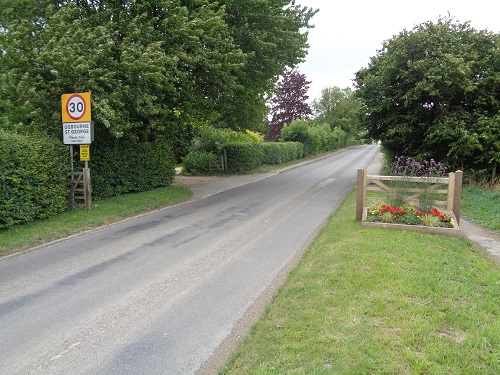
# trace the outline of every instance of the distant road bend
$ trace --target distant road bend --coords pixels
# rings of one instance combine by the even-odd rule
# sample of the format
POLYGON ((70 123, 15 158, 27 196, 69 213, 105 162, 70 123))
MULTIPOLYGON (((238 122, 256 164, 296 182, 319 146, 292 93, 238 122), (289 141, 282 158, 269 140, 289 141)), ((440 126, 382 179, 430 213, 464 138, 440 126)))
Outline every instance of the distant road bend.
POLYGON ((278 275, 303 251, 355 183, 357 168, 367 168, 380 148, 375 145, 364 145, 349 148, 313 162, 231 190, 168 208, 74 237, 15 256, 0 259, 0 373, 8 374, 193 374, 202 369, 259 298, 270 289, 278 275))

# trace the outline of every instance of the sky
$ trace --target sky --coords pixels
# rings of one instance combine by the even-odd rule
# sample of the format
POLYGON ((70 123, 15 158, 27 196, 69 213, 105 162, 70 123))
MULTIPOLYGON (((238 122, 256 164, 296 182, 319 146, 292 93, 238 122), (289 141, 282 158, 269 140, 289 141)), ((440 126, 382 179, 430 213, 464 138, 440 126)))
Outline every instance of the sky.
POLYGON ((500 0, 420 0, 416 1, 388 0, 296 0, 297 4, 321 10, 311 19, 316 28, 309 30, 309 51, 305 61, 297 68, 310 81, 309 100, 320 99, 322 88, 337 86, 341 88, 353 87, 352 79, 358 70, 368 66, 371 57, 376 55, 383 42, 390 39, 405 29, 410 30, 415 26, 427 21, 436 22, 440 16, 450 15, 460 22, 470 21, 472 27, 479 30, 486 29, 500 34, 500 0))

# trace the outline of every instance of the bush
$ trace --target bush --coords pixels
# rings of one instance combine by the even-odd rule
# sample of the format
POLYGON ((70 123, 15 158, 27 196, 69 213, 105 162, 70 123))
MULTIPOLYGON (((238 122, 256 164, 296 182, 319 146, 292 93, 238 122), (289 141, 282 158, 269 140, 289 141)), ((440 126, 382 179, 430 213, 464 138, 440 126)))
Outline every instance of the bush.
POLYGON ((191 146, 189 150, 191 152, 199 151, 200 152, 210 152, 221 156, 222 150, 227 143, 244 143, 255 142, 251 135, 227 129, 219 129, 207 126, 198 128, 198 135, 194 138, 191 146))
POLYGON ((294 160, 299 159, 303 157, 303 147, 301 143, 297 142, 270 142, 266 143, 260 144, 264 152, 264 156, 263 163, 271 165, 285 163, 294 160))
POLYGON ((182 158, 184 170, 189 173, 204 173, 209 172, 209 162, 217 157, 214 153, 210 152, 198 151, 194 151, 182 158))
POLYGON ((175 175, 175 159, 169 147, 165 144, 139 143, 123 140, 117 140, 112 144, 92 146, 91 176, 93 197, 109 197, 131 192, 141 192, 164 186, 170 185, 175 175))
POLYGON ((43 136, 35 137, 15 134, 10 132, 0 131, 0 228, 5 228, 15 225, 49 217, 64 211, 67 206, 68 187, 66 185, 70 164, 68 159, 67 148, 61 143, 43 136))
POLYGON ((281 140, 287 142, 299 142, 303 144, 305 156, 333 150, 340 146, 340 141, 338 140, 339 134, 333 133, 328 125, 324 124, 312 126, 309 126, 307 122, 303 120, 294 120, 291 124, 284 127, 281 133, 281 140))
POLYGON ((253 142, 251 143, 235 142, 237 143, 229 143, 224 146, 227 152, 228 164, 228 168, 230 172, 250 171, 255 169, 262 165, 264 160, 264 151, 262 147, 262 144, 253 142))

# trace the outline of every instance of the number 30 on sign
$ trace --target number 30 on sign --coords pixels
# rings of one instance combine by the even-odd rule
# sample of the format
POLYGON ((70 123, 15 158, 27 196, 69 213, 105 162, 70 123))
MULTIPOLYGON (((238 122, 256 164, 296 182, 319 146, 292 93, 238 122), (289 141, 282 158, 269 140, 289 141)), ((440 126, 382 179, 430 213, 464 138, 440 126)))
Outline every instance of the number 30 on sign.
POLYGON ((91 122, 91 95, 89 91, 85 93, 64 94, 61 96, 62 108, 62 123, 77 122, 91 122))

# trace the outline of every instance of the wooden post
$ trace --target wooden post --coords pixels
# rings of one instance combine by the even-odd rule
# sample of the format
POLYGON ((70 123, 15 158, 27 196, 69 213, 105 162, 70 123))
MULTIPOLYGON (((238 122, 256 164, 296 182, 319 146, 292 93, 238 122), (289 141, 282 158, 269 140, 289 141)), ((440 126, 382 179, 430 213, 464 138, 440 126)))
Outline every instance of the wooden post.
POLYGON ((457 224, 459 224, 460 220, 461 203, 462 195, 462 194, 463 172, 459 170, 460 171, 456 171, 455 176, 455 182, 453 206, 453 211, 457 220, 457 224))
POLYGON ((91 210, 92 204, 91 186, 90 173, 90 169, 88 168, 83 168, 83 172, 84 190, 84 199, 85 209, 87 210, 91 210))
POLYGON ((456 173, 453 172, 449 173, 448 189, 447 202, 447 211, 453 211, 455 188, 455 174, 456 173))
POLYGON ((363 214, 363 209, 366 198, 366 171, 363 169, 357 169, 357 190, 356 213, 356 220, 361 222, 363 214))

